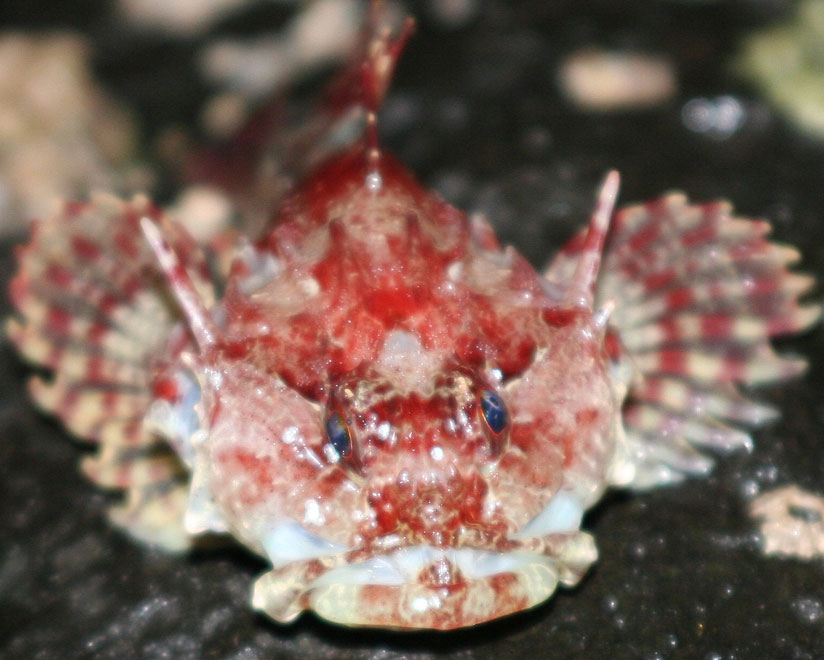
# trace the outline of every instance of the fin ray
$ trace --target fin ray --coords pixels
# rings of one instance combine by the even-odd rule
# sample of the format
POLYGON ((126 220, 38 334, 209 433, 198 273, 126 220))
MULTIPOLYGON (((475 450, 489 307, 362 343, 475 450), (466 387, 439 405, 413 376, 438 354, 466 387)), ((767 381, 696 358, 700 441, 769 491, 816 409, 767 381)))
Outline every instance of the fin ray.
MULTIPOLYGON (((752 445, 748 434, 733 427, 737 424, 758 425, 775 417, 774 409, 750 401, 737 390, 739 385, 753 385, 791 378, 805 370, 805 360, 777 355, 770 344, 772 337, 806 330, 820 318, 820 306, 798 302, 815 282, 810 276, 790 272, 789 267, 800 259, 797 249, 765 239, 771 228, 766 221, 733 216, 729 203, 691 204, 684 195, 675 193, 645 204, 628 206, 616 212, 606 244, 595 299, 596 306, 612 299, 617 302, 609 327, 618 344, 616 360, 632 368, 615 370, 616 374, 634 373, 624 407, 624 449, 616 460, 629 460, 636 472, 631 487, 644 488, 678 481, 685 476, 706 474, 713 462, 701 450, 727 451, 752 445)), ((545 274, 550 281, 561 282, 570 277, 585 234, 581 232, 560 252, 545 274)))
MULTIPOLYGON (((25 358, 52 371, 50 378, 35 376, 30 381, 30 391, 37 405, 56 416, 72 434, 96 444, 96 451, 81 462, 84 473, 101 487, 125 490, 125 503, 111 510, 111 518, 137 536, 180 550, 187 542, 181 525, 186 502, 180 503, 185 469, 173 452, 143 421, 153 398, 154 362, 161 358, 182 317, 169 293, 164 273, 140 231, 140 218, 147 217, 160 222, 164 215, 141 196, 128 203, 102 194, 86 204, 66 204, 56 215, 34 226, 30 242, 18 252, 18 269, 9 289, 18 316, 6 322, 7 336, 25 358), (177 509, 162 509, 177 502, 177 509)), ((212 305, 215 293, 203 252, 180 228, 166 222, 168 240, 201 299, 212 305)))

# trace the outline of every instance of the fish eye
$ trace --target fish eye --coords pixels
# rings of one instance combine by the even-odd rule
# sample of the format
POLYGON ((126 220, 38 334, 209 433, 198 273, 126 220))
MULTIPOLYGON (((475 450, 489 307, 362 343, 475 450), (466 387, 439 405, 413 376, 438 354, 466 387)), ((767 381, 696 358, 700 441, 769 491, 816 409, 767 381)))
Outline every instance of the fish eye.
POLYGON ((326 431, 329 442, 339 457, 349 457, 352 452, 352 442, 350 430, 343 416, 338 412, 333 412, 328 417, 326 423, 326 431))
POLYGON ((483 389, 479 396, 482 412, 485 420, 491 431, 496 435, 502 433, 508 425, 508 416, 506 408, 501 397, 494 392, 488 389, 483 389))

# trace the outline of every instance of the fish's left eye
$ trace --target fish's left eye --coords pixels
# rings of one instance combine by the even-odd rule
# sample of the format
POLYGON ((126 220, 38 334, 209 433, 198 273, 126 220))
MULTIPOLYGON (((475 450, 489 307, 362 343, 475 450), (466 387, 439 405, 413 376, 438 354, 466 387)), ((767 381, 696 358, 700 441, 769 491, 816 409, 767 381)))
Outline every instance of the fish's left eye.
POLYGON ((326 423, 326 428, 327 436, 331 445, 340 457, 349 457, 352 452, 352 443, 350 430, 343 416, 338 412, 333 412, 328 417, 326 423))
POLYGON ((483 389, 479 395, 482 412, 485 420, 491 430, 495 434, 499 434, 503 432, 507 426, 508 422, 508 414, 504 403, 500 396, 491 390, 483 389))

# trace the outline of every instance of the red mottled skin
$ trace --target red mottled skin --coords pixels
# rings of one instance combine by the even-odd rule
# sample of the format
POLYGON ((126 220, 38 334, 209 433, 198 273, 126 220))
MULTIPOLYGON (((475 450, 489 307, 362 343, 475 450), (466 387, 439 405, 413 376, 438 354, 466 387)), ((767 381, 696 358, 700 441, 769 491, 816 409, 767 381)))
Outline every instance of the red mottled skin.
POLYGON ((562 248, 542 277, 511 248, 502 249, 486 222, 468 218, 425 189, 377 143, 376 115, 412 21, 394 37, 380 22, 378 2, 360 52, 328 98, 317 124, 264 148, 299 164, 292 177, 317 168, 288 194, 279 178, 251 207, 283 201, 269 228, 252 244, 223 235, 210 245, 217 258, 210 264, 203 249, 143 197, 127 202, 102 196, 86 204, 69 204, 34 229, 9 290, 19 317, 7 321, 8 337, 24 356, 54 373, 50 381, 34 377, 29 390, 38 405, 59 417, 70 431, 98 446, 81 468, 99 486, 128 491, 109 515, 138 538, 180 551, 204 532, 229 533, 273 565, 254 585, 252 605, 280 622, 290 621, 306 610, 345 625, 448 629, 469 626, 534 606, 551 596, 558 584, 575 585, 597 556, 592 538, 580 529, 581 517, 608 486, 653 487, 708 473, 713 460, 698 450, 751 447, 749 435, 726 424, 761 424, 776 412, 742 397, 735 385, 781 380, 801 373, 805 361, 778 356, 770 338, 815 324, 821 309, 798 301, 814 280, 789 270, 797 251, 765 240, 768 224, 734 216, 728 203, 693 205, 677 193, 613 213, 619 175, 607 175, 588 227, 562 248), (338 153, 338 120, 365 117, 366 131, 338 153), (221 274, 235 255, 225 287, 221 274))
MULTIPOLYGON (((201 349, 196 361, 203 391, 201 417, 209 432, 204 471, 215 505, 233 534, 262 554, 266 532, 283 521, 296 521, 311 533, 347 548, 346 561, 355 562, 402 548, 473 549, 503 553, 524 549, 552 557, 552 542, 510 538, 540 512, 561 486, 576 491, 585 507, 601 493, 612 452, 616 405, 607 372, 608 356, 589 309, 549 299, 536 272, 514 251, 500 249, 489 230, 422 188, 396 160, 384 153, 375 166, 361 145, 330 160, 287 199, 273 227, 256 248, 277 260, 277 275, 251 292, 245 284, 249 264, 237 261, 223 301, 226 321, 217 343, 201 349), (353 443, 348 456, 330 455, 324 420, 335 411, 345 419, 353 443), (482 390, 496 391, 507 407, 508 425, 495 434, 484 418, 478 398, 482 390), (366 177, 379 173, 380 185, 369 187, 366 177)), ((444 554, 408 586, 360 586, 358 624, 447 628, 470 625, 533 605, 519 576, 509 571, 470 580, 444 554), (403 604, 422 596, 437 595, 438 606, 416 612, 403 604)), ((310 588, 282 612, 267 606, 267 613, 287 620, 303 607, 316 607, 310 588)))

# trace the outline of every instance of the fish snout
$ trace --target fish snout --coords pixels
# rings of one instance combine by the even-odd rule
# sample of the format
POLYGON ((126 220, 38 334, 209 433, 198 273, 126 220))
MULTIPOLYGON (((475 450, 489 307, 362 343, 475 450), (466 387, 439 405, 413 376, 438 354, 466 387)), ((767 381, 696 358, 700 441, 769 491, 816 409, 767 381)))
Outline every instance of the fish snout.
POLYGON ((487 491, 487 487, 482 477, 476 472, 465 475, 451 465, 450 468, 442 471, 413 472, 407 469, 400 472, 395 479, 370 493, 369 503, 375 512, 381 534, 400 533, 407 544, 421 543, 436 547, 456 546, 456 539, 463 531, 466 525, 477 525, 482 522, 484 501, 487 491))

